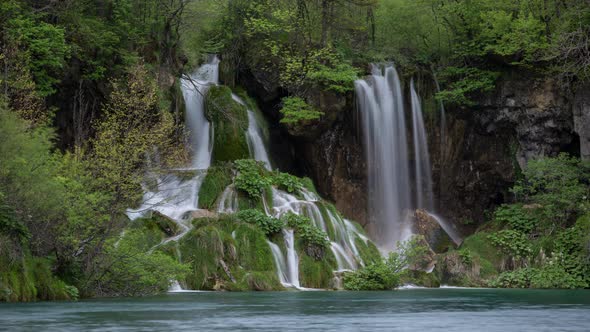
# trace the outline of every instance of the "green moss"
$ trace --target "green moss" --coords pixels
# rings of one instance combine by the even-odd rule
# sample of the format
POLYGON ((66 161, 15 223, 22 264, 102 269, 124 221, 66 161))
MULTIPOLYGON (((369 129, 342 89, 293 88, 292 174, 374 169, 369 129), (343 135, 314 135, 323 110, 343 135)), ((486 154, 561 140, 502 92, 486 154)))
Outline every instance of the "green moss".
MULTIPOLYGON (((254 198, 249 196, 243 192, 239 191, 238 194, 238 210, 256 209, 264 212, 264 208, 263 203, 261 198, 254 198)), ((266 189, 265 192, 267 192, 266 189)))
MULTIPOLYGON (((282 287, 277 277, 273 257, 265 234, 255 226, 241 222, 231 215, 224 215, 217 219, 200 219, 192 221, 195 228, 181 240, 178 247, 183 263, 188 263, 191 267, 191 272, 185 281, 189 288, 205 290, 221 289, 233 291, 262 290, 280 290, 282 287), (231 272, 229 276, 226 268, 231 272)), ((167 248, 168 252, 173 253, 176 248, 167 248)))
POLYGON ((224 235, 220 229, 212 225, 208 225, 198 229, 194 229, 181 240, 179 244, 179 249, 184 263, 190 264, 191 270, 186 279, 186 284, 190 289, 203 290, 212 290, 216 283, 217 279, 227 279, 223 274, 220 261, 225 258, 225 252, 224 235))
POLYGON ((263 291, 271 291, 282 290, 283 288, 279 281, 277 276, 275 272, 265 271, 267 272, 255 272, 249 273, 244 277, 247 284, 250 290, 263 291))
POLYGON ((488 237, 489 234, 486 232, 480 232, 472 235, 466 238, 459 249, 468 250, 472 255, 476 255, 485 260, 489 261, 495 266, 499 268, 501 265, 502 258, 498 249, 496 246, 494 246, 488 237))
POLYGON ((304 188, 305 188, 311 192, 316 193, 314 194, 319 195, 315 186, 314 182, 308 177, 305 177, 301 179, 304 188))
POLYGON ((271 250, 267 242, 267 239, 264 233, 257 227, 253 225, 244 224, 240 224, 234 231, 239 263, 245 270, 260 271, 268 271, 275 272, 275 267, 271 250))
POLYGON ((365 242, 362 238, 357 237, 355 241, 356 246, 359 252, 360 256, 366 266, 372 263, 376 263, 382 260, 381 254, 376 246, 373 242, 369 241, 365 242))
POLYGON ((230 165, 222 165, 224 166, 211 167, 208 171, 199 191, 199 208, 211 210, 215 208, 216 203, 222 193, 232 182, 232 171, 230 165))
POLYGON ((432 288, 436 288, 440 287, 440 281, 438 277, 435 273, 428 273, 424 271, 415 271, 411 270, 413 271, 408 271, 402 275, 401 280, 400 280, 402 284, 411 284, 419 286, 432 288))
POLYGON ((322 260, 318 261, 313 258, 306 255, 304 251, 299 251, 300 262, 299 265, 299 272, 300 282, 303 287, 312 288, 329 288, 332 280, 334 276, 333 273, 337 266, 336 260, 331 251, 327 250, 322 260))
POLYGON ((144 218, 134 221, 131 225, 131 230, 138 230, 144 235, 144 243, 147 248, 150 248, 158 244, 167 238, 173 236, 179 232, 179 226, 174 222, 168 218, 157 213, 153 213, 150 218, 144 218))
POLYGON ((216 86, 209 89, 206 98, 206 116, 212 122, 214 129, 214 146, 212 159, 216 162, 232 161, 249 157, 249 149, 245 132, 248 127, 248 120, 246 108, 232 99, 232 93, 231 89, 225 86, 216 86))

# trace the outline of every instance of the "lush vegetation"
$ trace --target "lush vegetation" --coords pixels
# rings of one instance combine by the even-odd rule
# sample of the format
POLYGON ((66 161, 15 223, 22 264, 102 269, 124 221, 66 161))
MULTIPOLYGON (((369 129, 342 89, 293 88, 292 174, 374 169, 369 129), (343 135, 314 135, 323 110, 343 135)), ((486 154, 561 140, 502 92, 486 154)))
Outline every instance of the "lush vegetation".
POLYGON ((454 283, 487 285, 495 287, 574 288, 590 288, 590 226, 589 219, 590 169, 587 163, 563 154, 558 157, 532 160, 513 189, 516 199, 515 203, 499 207, 488 224, 484 225, 480 231, 468 238, 458 252, 451 252, 444 260, 447 265, 456 257, 455 268, 480 270, 480 273, 471 274, 467 273, 454 283))
POLYGON ((400 286, 404 282, 414 282, 413 273, 416 269, 420 269, 423 262, 428 259, 429 250, 428 246, 424 244, 424 240, 421 236, 416 236, 407 241, 399 244, 397 250, 389 254, 387 258, 370 264, 356 271, 346 273, 344 276, 344 288, 348 290, 359 291, 367 291, 392 290, 400 286))
MULTIPOLYGON (((5 0, 0 3, 0 258, 0 301, 70 299, 80 296, 144 295, 163 291, 173 279, 183 279, 196 289, 279 289, 266 241, 274 241, 281 227, 294 228, 304 284, 328 288, 336 264, 327 239, 335 234, 332 226, 323 232, 307 218, 291 215, 279 219, 266 216, 263 204, 275 187, 301 198, 303 188, 314 191, 312 181, 276 171, 271 173, 248 156, 246 108, 231 98, 239 85, 262 91, 265 113, 280 126, 311 126, 327 119, 345 118, 328 110, 336 99, 350 101, 355 79, 364 74, 370 61, 396 61, 402 74, 440 80, 441 88, 436 97, 447 105, 465 109, 474 106, 475 96, 492 91, 499 79, 511 72, 560 78, 564 88, 590 80, 590 4, 585 0, 460 0, 119 0, 58 1, 5 0), (214 167, 203 181, 199 206, 213 211, 221 193, 231 184, 237 190, 241 215, 200 221, 178 247, 186 264, 179 264, 174 248, 159 244, 162 239, 179 233, 174 225, 158 226, 167 222, 148 220, 138 226, 130 223, 124 211, 142 201, 145 173, 186 166, 188 158, 183 100, 177 78, 200 63, 210 52, 221 55, 221 79, 225 85, 212 87, 206 97, 206 116, 214 125, 214 167), (244 255, 238 248, 261 255, 259 260, 244 255)), ((443 272, 441 278, 457 283, 506 287, 589 287, 588 232, 590 166, 576 159, 564 156, 531 162, 513 191, 514 203, 500 207, 489 222, 458 249, 441 258, 440 266, 468 270, 460 276, 443 272)), ((345 285, 351 289, 390 289, 408 278, 399 268, 409 264, 405 254, 369 264, 358 272, 347 275, 345 285)), ((358 238, 357 245, 366 261, 375 261, 376 250, 358 238)))

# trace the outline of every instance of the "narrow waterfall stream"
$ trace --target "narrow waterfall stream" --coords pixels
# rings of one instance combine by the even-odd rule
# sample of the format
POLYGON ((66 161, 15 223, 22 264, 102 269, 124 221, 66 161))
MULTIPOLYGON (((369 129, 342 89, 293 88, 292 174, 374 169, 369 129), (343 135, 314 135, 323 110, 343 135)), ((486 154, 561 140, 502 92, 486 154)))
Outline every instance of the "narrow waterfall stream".
POLYGON ((432 184, 431 165, 428 145, 421 104, 420 99, 415 89, 414 80, 412 79, 410 84, 413 127, 413 135, 414 151, 415 167, 416 201, 414 207, 431 211, 434 209, 434 205, 432 189, 432 184))
POLYGON ((408 132, 400 79, 395 67, 391 65, 372 65, 372 75, 363 80, 356 81, 355 85, 364 138, 365 149, 368 163, 369 219, 376 226, 371 230, 373 237, 385 252, 395 250, 397 243, 407 240, 412 234, 411 216, 416 209, 425 209, 434 218, 449 235, 455 243, 460 243, 460 237, 450 224, 432 213, 434 209, 430 155, 420 99, 412 79, 410 83, 411 110, 414 163, 414 171, 410 173, 410 154, 411 148, 408 143, 408 132), (414 182, 410 181, 412 174, 414 182))
MULTIPOLYGON (((155 183, 155 185, 143 185, 144 193, 142 205, 137 209, 131 209, 127 211, 128 217, 132 220, 148 216, 155 212, 167 217, 178 225, 180 232, 173 236, 162 241, 158 246, 171 242, 177 242, 192 230, 192 212, 199 210, 198 204, 200 188, 207 174, 207 169, 211 166, 212 148, 212 127, 205 117, 205 97, 208 87, 218 83, 218 75, 219 59, 215 56, 209 62, 205 64, 189 77, 181 80, 181 85, 186 107, 186 122, 189 129, 190 147, 193 155, 190 167, 184 169, 170 170, 167 174, 151 173, 147 174, 145 183, 155 183), (188 180, 186 174, 190 174, 188 180)), ((170 291, 182 291, 179 281, 174 281, 170 291)))

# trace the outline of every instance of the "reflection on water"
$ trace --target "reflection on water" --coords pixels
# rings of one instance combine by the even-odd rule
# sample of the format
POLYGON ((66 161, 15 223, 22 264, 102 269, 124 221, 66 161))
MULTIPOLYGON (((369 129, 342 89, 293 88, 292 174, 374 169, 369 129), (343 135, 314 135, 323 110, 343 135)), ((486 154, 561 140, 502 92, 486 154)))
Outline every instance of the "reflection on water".
POLYGON ((454 289, 415 289, 389 292, 352 293, 348 292, 291 292, 269 293, 185 293, 146 298, 94 300, 71 303, 0 304, 0 330, 13 331, 86 331, 90 330, 129 331, 182 331, 209 330, 304 331, 314 330, 327 331, 475 331, 590 331, 590 291, 454 289))

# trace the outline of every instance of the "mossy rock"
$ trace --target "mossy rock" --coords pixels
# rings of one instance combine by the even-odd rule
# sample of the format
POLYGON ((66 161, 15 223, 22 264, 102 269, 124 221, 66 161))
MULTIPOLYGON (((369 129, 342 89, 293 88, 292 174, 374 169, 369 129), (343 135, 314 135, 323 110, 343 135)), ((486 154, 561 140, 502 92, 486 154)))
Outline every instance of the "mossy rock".
POLYGON ((498 250, 491 242, 488 237, 489 233, 485 232, 478 232, 466 238, 458 250, 452 250, 444 254, 439 255, 436 270, 438 276, 443 284, 447 284, 455 286, 474 287, 478 287, 487 286, 489 280, 493 279, 500 271, 502 267, 502 256, 498 250))
POLYGON ((156 245, 166 238, 176 235, 180 230, 178 225, 167 217, 162 215, 157 212, 153 212, 151 217, 139 219, 133 222, 130 228, 139 230, 146 235, 146 243, 152 246, 156 245))
POLYGON ((404 274, 400 280, 402 284, 411 284, 423 287, 433 288, 437 288, 441 286, 440 280, 437 275, 438 274, 432 273, 428 273, 424 271, 409 270, 404 274))
MULTIPOLYGON (((224 215, 217 219, 198 219, 193 221, 194 229, 182 239, 180 240, 178 249, 183 261, 191 266, 192 271, 186 279, 186 284, 190 289, 205 290, 226 290, 235 291, 258 290, 278 290, 282 288, 276 274, 273 257, 265 235, 262 231, 255 226, 240 222, 230 215, 224 215)), ((168 252, 172 253, 175 248, 169 248, 168 252)))
POLYGON ((491 262, 484 258, 476 254, 472 255, 469 251, 454 250, 438 256, 435 272, 441 283, 454 286, 471 287, 483 287, 487 286, 489 281, 499 274, 491 262))
POLYGON ((246 107, 232 99, 232 90, 225 86, 216 86, 210 88, 207 94, 205 102, 205 111, 207 119, 213 124, 214 142, 212 161, 217 162, 223 162, 241 159, 245 159, 249 157, 249 149, 245 133, 248 128, 248 119, 246 107))
MULTIPOLYGON (((255 198, 251 197, 242 191, 238 191, 238 209, 240 210, 257 209, 257 210, 264 211, 264 206, 261 198, 255 198)), ((269 190, 264 190, 266 192, 262 194, 264 195, 269 190)))
POLYGON ((236 245, 238 252, 238 258, 240 266, 247 270, 256 271, 275 271, 275 267, 272 252, 267 242, 267 239, 265 235, 258 227, 247 224, 240 224, 234 231, 236 245))
POLYGON ((362 238, 356 237, 355 244, 359 252, 361 258, 365 265, 368 265, 372 263, 377 263, 383 259, 381 254, 379 250, 373 242, 369 241, 365 242, 362 238))
POLYGON ((214 210, 216 206, 217 201, 223 192, 232 182, 232 174, 233 172, 230 165, 223 165, 212 167, 208 170, 207 175, 203 181, 199 193, 199 199, 198 206, 203 209, 214 210))
POLYGON ((479 256, 481 258, 488 261, 493 264, 496 269, 500 269, 502 265, 502 256, 500 252, 496 246, 494 246, 489 238, 489 233, 485 232, 478 232, 466 238, 462 244, 459 250, 467 250, 473 255, 479 256))
POLYGON ((182 261, 191 265, 191 271, 186 278, 186 284, 190 289, 201 290, 213 290, 218 279, 227 280, 228 278, 224 274, 220 261, 225 259, 227 243, 224 242, 227 238, 220 229, 212 225, 208 225, 191 231, 179 242, 179 250, 182 256, 182 261))
POLYGON ((337 267, 337 263, 335 258, 330 250, 326 250, 325 254, 323 259, 319 261, 305 254, 304 251, 299 251, 298 255, 300 259, 299 266, 299 273, 300 283, 303 287, 312 288, 325 289, 330 288, 334 275, 334 271, 337 267))

